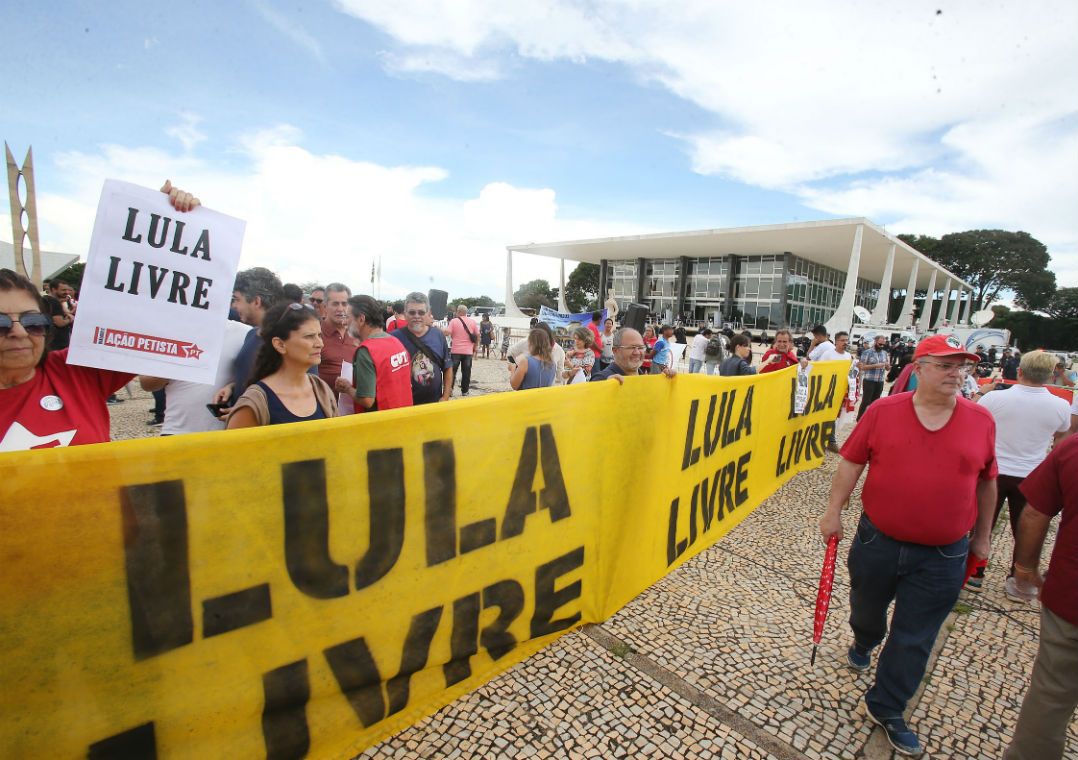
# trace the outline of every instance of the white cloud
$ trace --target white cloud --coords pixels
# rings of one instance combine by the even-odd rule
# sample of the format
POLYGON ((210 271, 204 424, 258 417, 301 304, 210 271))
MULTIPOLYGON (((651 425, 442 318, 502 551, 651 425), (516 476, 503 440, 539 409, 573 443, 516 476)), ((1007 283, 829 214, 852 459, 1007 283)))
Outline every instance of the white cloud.
POLYGON ((1076 203, 1078 112, 1072 93, 1078 90, 1077 4, 1061 0, 944 6, 923 0, 894 4, 852 2, 739 4, 692 0, 672 4, 658 0, 535 0, 526 4, 482 0, 336 0, 340 9, 385 31, 398 46, 383 59, 465 80, 475 67, 491 76, 508 76, 516 59, 617 62, 711 113, 717 125, 674 134, 685 142, 694 171, 794 193, 815 207, 840 215, 865 215, 924 225, 915 232, 946 231, 978 226, 1022 228, 1050 245, 1063 279, 1078 283, 1078 221, 1073 212, 1076 203))
POLYGON ((198 115, 188 112, 182 112, 180 116, 181 122, 165 130, 167 135, 180 141, 185 151, 189 153, 195 147, 206 138, 205 134, 198 129, 198 124, 203 120, 198 115))
MULTIPOLYGON (((247 221, 241 267, 268 266, 286 281, 343 281, 359 292, 371 293, 370 264, 381 257, 381 298, 397 297, 411 290, 441 287, 454 296, 489 295, 500 301, 504 295, 505 247, 509 244, 651 231, 630 223, 559 219, 554 189, 519 188, 495 180, 469 198, 432 198, 424 193, 425 188, 448 177, 444 168, 426 166, 384 166, 337 155, 312 153, 301 145, 302 136, 296 128, 284 124, 243 135, 236 148, 244 160, 240 169, 227 170, 192 153, 179 156, 154 148, 107 145, 95 153, 70 152, 57 155, 58 173, 67 185, 61 193, 41 194, 38 206, 43 248, 85 254, 103 179, 116 178, 156 188, 166 179, 197 194, 207 206, 247 221)), ((514 258, 515 283, 541 277, 558 284, 557 261, 531 256, 514 258)))

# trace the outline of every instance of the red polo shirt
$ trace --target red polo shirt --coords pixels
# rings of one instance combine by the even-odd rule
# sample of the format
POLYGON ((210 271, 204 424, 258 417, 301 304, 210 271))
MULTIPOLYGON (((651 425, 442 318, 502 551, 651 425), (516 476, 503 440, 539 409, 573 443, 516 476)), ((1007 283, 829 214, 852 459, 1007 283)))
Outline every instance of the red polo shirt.
POLYGON ((871 405, 842 448, 841 457, 857 464, 869 464, 862 494, 863 507, 870 520, 886 535, 900 541, 933 546, 952 544, 970 531, 977 518, 976 488, 979 481, 996 479, 995 422, 988 410, 959 397, 949 420, 940 430, 930 431, 920 422, 914 409, 912 392, 883 398, 871 405))
POLYGON ((324 344, 321 361, 318 371, 319 377, 332 388, 337 378, 340 377, 342 362, 352 363, 360 341, 349 334, 347 329, 343 334, 339 333, 336 326, 327 318, 322 321, 321 325, 324 344))
POLYGON ((1024 479, 1019 488, 1028 500, 1029 506, 1050 517, 1062 512, 1048 571, 1041 594, 1042 604, 1053 612, 1073 625, 1078 625, 1078 435, 1071 435, 1053 449, 1047 458, 1024 479))

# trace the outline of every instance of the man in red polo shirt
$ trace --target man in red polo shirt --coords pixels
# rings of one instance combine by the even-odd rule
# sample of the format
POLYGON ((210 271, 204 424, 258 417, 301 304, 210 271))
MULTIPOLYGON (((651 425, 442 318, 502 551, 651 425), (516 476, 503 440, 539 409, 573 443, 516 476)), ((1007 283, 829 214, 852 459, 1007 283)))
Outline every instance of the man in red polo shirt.
POLYGON ((1068 726, 1078 704, 1078 437, 1071 436, 1056 446, 1046 459, 1023 480, 1020 489, 1029 502, 1019 521, 1014 558, 1015 580, 1041 588, 1041 626, 1038 653, 1012 742, 1004 756, 1006 760, 1058 760, 1063 757, 1068 726), (1038 570, 1042 548, 1052 517, 1062 512, 1047 577, 1042 579, 1038 570))
POLYGON ((346 285, 339 283, 331 283, 325 287, 325 302, 326 316, 321 322, 323 343, 322 357, 318 370, 319 377, 332 388, 340 376, 342 363, 352 363, 360 341, 349 332, 352 321, 349 305, 351 291, 346 285))
POLYGON ((869 718, 884 728, 889 742, 901 755, 918 756, 924 751, 915 733, 908 728, 902 714, 919 685, 938 631, 960 594, 968 552, 988 558, 996 495, 995 424, 990 413, 958 395, 963 381, 977 359, 952 336, 931 336, 921 341, 913 355, 918 381, 915 393, 890 396, 871 405, 842 448, 825 515, 820 522, 822 537, 843 536, 841 512, 867 464, 868 472, 862 494, 862 515, 848 556, 853 642, 846 655, 849 668, 863 672, 871 666, 871 651, 888 636, 878 660, 875 682, 864 697, 869 718), (896 603, 888 631, 887 610, 892 600, 896 603))

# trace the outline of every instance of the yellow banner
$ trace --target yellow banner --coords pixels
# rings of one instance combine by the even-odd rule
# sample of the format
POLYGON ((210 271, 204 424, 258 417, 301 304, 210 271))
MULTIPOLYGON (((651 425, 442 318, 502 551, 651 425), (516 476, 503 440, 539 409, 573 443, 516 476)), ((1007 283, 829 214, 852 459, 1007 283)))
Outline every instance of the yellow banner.
POLYGON ((347 757, 409 725, 584 622, 601 622, 672 568, 717 541, 794 473, 816 466, 846 390, 845 362, 814 366, 804 415, 795 415, 796 370, 749 378, 651 377, 483 397, 453 403, 294 425, 2 455, 0 459, 0 674, 0 745, 10 757, 347 757))

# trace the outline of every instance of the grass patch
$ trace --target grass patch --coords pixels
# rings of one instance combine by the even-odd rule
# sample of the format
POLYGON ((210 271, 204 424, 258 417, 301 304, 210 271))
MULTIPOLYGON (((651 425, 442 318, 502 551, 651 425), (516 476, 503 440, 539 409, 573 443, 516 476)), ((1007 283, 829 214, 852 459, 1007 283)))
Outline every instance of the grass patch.
POLYGON ((956 603, 953 609, 954 612, 960 615, 968 615, 973 611, 973 607, 967 603, 961 601, 956 603))
POLYGON ((630 645, 624 642, 617 642, 611 646, 609 651, 616 657, 623 659, 635 651, 630 645))

